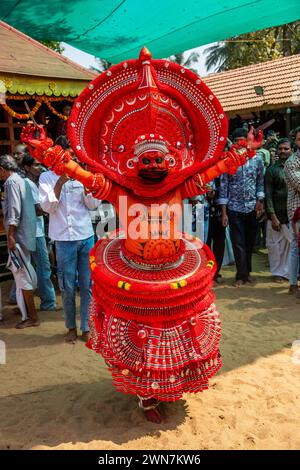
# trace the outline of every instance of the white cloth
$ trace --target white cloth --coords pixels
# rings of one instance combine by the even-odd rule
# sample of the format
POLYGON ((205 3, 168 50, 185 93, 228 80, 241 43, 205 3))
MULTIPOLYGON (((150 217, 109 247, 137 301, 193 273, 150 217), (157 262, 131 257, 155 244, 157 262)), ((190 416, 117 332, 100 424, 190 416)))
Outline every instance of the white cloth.
POLYGON ((232 244, 230 234, 230 230, 229 226, 226 227, 225 236, 225 245, 224 254, 223 258, 222 265, 223 266, 231 265, 235 263, 235 261, 232 244))
POLYGON ((55 197, 54 188, 56 183, 59 178, 52 170, 41 174, 39 181, 40 201, 42 209, 50 214, 49 223, 49 236, 52 240, 59 241, 70 241, 83 240, 88 238, 94 234, 89 211, 97 208, 101 201, 93 198, 91 194, 85 195, 84 190, 84 186, 79 182, 75 180, 70 180, 65 183, 62 188, 59 200, 55 197))
POLYGON ((279 276, 288 279, 289 277, 288 261, 289 251, 291 239, 289 228, 287 224, 281 224, 281 230, 278 232, 272 229, 272 224, 270 220, 267 221, 266 236, 266 245, 268 249, 268 254, 270 267, 270 271, 273 276, 279 276))
MULTIPOLYGON (((41 237, 45 236, 44 224, 44 220, 43 216, 36 216, 36 237, 41 237)), ((39 190, 36 184, 28 178, 26 178, 30 186, 35 205, 40 203, 40 195, 39 190)))
POLYGON ((7 267, 13 274, 16 285, 16 296, 17 304, 21 312, 22 318, 22 322, 28 318, 26 306, 22 290, 35 290, 37 287, 37 278, 36 273, 31 263, 31 254, 26 248, 22 247, 18 244, 16 244, 16 248, 13 253, 9 252, 7 267))

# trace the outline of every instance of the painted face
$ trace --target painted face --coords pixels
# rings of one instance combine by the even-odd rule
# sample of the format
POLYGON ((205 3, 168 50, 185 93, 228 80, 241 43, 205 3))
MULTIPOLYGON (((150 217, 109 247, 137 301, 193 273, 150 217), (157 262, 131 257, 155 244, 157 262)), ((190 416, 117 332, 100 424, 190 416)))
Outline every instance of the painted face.
POLYGON ((165 156, 162 152, 155 151, 144 152, 139 158, 138 165, 138 174, 141 178, 155 182, 162 181, 166 177, 168 173, 168 169, 166 163, 165 156))

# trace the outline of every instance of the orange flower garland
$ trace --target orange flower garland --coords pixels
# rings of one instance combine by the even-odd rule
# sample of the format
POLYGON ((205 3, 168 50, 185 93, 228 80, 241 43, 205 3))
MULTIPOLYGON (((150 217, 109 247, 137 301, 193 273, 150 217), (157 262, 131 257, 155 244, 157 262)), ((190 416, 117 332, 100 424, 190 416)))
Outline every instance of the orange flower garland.
MULTIPOLYGON (((28 100, 28 99, 32 100, 32 99, 40 101, 44 101, 45 96, 29 95, 14 95, 6 94, 6 99, 9 100, 28 100)), ((51 96, 50 97, 46 97, 47 100, 52 102, 53 101, 58 101, 56 102, 63 101, 69 101, 71 102, 75 100, 75 98, 70 97, 58 96, 60 97, 51 96)))
MULTIPOLYGON (((44 102, 48 107, 52 113, 62 119, 66 120, 69 118, 55 110, 55 108, 51 105, 51 101, 74 101, 74 98, 56 97, 47 97, 41 96, 43 97, 39 97, 30 115, 27 113, 18 113, 13 110, 7 103, 1 103, 2 107, 13 117, 21 120, 30 119, 30 117, 34 116, 43 103, 44 102)), ((7 96, 6 99, 11 100, 20 100, 33 99, 33 97, 29 95, 25 95, 19 96, 7 96)))
POLYGON ((31 116, 27 113, 21 114, 14 111, 5 103, 1 103, 3 108, 13 117, 17 119, 30 119, 30 117, 34 116, 42 104, 42 102, 41 101, 37 101, 35 105, 31 112, 31 116))
POLYGON ((53 107, 48 99, 49 98, 43 97, 43 101, 45 102, 52 113, 60 118, 64 120, 67 120, 68 118, 69 117, 62 114, 55 110, 55 108, 53 107))

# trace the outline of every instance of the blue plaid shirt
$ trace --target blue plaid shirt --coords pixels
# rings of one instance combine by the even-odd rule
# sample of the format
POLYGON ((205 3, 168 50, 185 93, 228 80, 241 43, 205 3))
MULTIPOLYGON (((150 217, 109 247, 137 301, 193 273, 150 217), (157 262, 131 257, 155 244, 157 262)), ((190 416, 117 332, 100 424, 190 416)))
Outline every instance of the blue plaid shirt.
POLYGON ((239 167, 235 175, 222 174, 220 178, 220 182, 219 197, 216 204, 227 205, 228 209, 234 211, 245 213, 248 213, 254 210, 258 198, 259 199, 264 198, 264 168, 263 163, 260 157, 254 156, 253 158, 248 160, 245 165, 239 167))

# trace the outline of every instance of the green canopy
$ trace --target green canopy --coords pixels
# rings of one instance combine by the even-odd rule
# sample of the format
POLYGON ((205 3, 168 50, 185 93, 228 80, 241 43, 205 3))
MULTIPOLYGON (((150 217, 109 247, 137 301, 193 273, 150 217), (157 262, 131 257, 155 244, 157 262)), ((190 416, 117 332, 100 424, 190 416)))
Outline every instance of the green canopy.
POLYGON ((300 0, 154 0, 21 0, 0 0, 0 19, 30 36, 39 40, 52 40, 63 41, 84 51, 115 63, 121 60, 137 57, 142 46, 147 46, 155 58, 160 58, 205 44, 225 39, 232 36, 294 21, 300 18, 300 0))

